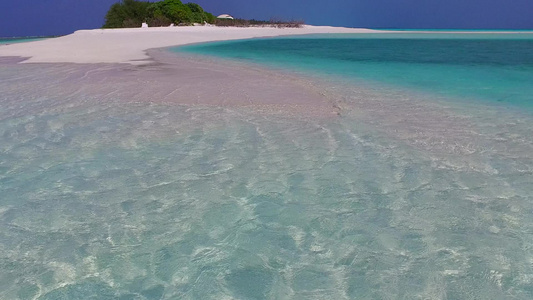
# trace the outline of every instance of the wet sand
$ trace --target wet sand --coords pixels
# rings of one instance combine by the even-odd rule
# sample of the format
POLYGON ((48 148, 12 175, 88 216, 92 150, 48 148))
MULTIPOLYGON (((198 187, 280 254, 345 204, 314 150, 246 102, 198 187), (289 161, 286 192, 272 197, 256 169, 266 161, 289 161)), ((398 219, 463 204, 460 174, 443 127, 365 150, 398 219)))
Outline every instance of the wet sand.
POLYGON ((66 99, 81 95, 101 102, 116 101, 127 103, 143 102, 164 104, 208 106, 249 107, 265 113, 299 114, 305 116, 333 117, 338 115, 339 109, 331 98, 324 94, 323 90, 315 86, 312 81, 295 75, 257 67, 249 66, 168 52, 164 49, 154 49, 149 51, 150 59, 147 64, 139 65, 102 63, 96 64, 54 63, 28 64, 20 64, 21 59, 13 57, 0 59, 0 63, 11 75, 6 80, 13 82, 13 87, 22 91, 28 89, 32 90, 39 86, 47 96, 66 99))

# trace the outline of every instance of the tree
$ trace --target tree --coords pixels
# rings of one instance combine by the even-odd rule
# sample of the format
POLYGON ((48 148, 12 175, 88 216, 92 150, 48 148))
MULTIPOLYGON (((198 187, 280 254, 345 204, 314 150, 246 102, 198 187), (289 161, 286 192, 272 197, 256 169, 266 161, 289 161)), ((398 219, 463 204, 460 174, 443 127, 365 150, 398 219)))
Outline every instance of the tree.
POLYGON ((189 7, 185 5, 179 0, 165 0, 161 2, 161 10, 165 16, 173 22, 177 24, 184 23, 192 23, 192 13, 189 7))
POLYGON ((123 23, 126 17, 124 12, 123 12, 121 3, 114 3, 110 8, 105 17, 106 21, 104 25, 102 26, 105 28, 119 28, 123 26, 123 23))
POLYGON ((149 2, 145 2, 132 0, 124 0, 120 2, 113 4, 110 9, 106 15, 106 22, 103 27, 108 28, 140 27, 142 23, 148 19, 149 15, 148 10, 149 2))
POLYGON ((165 0, 152 3, 144 1, 128 0, 123 0, 112 5, 106 15, 106 21, 103 27, 108 28, 140 27, 143 22, 147 22, 151 26, 167 26, 172 23, 181 24, 202 23, 206 21, 213 24, 216 19, 213 15, 204 11, 200 5, 193 3, 184 4, 179 0, 165 0))
POLYGON ((191 12, 192 22, 197 23, 203 23, 206 19, 205 13, 204 11, 198 4, 194 3, 186 3, 188 4, 184 4, 190 9, 191 12))
POLYGON ((207 23, 214 24, 216 21, 216 17, 212 14, 207 12, 203 13, 205 14, 206 21, 207 23))

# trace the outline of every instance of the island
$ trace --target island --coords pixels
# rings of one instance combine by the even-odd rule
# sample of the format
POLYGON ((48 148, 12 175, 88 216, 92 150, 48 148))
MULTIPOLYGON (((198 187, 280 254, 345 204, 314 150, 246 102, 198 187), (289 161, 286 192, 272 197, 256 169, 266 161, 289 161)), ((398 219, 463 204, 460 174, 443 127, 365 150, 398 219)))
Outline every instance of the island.
POLYGON ((283 27, 300 27, 304 24, 304 20, 285 20, 277 18, 272 18, 269 20, 260 20, 239 18, 235 18, 227 14, 223 14, 216 17, 212 14, 205 11, 200 5, 191 2, 187 3, 183 3, 179 0, 164 0, 156 2, 152 2, 132 0, 123 0, 112 5, 105 16, 105 23, 102 28, 126 28, 149 27, 186 26, 193 25, 206 25, 206 24, 226 27, 230 26, 239 27, 260 26, 283 27))

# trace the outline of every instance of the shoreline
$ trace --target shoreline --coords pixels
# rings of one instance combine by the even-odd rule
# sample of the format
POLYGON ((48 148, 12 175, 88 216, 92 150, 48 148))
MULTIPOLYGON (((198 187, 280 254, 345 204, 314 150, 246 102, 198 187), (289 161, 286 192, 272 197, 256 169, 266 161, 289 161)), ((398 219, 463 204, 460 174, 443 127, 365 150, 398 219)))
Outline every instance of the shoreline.
MULTIPOLYGON (((164 27, 80 30, 68 35, 30 42, 0 45, 0 58, 11 57, 24 58, 23 63, 125 63, 135 65, 142 65, 150 62, 150 58, 146 51, 150 49, 171 47, 199 43, 269 37, 290 36, 317 34, 338 34, 351 33, 355 34, 382 33, 406 34, 419 33, 436 33, 430 30, 389 30, 324 26, 304 25, 300 28, 250 27, 185 26, 181 27, 164 27)), ((489 34, 493 33, 502 34, 502 31, 460 31, 461 34, 489 34)), ((459 31, 438 30, 439 34, 449 34, 458 33, 459 31)), ((505 31, 504 34, 522 33, 529 34, 522 31, 505 31)))
POLYGON ((125 103, 147 103, 194 106, 210 106, 234 108, 245 107, 263 113, 322 119, 343 118, 346 112, 350 112, 354 118, 390 136, 401 135, 401 139, 408 141, 413 135, 432 142, 427 145, 413 145, 424 149, 428 147, 439 152, 449 152, 444 145, 451 144, 465 145, 462 139, 449 135, 436 137, 432 136, 441 124, 447 124, 447 129, 454 128, 453 132, 462 132, 461 127, 469 127, 456 120, 476 110, 479 104, 493 112, 499 109, 479 103, 450 102, 442 100, 447 96, 432 95, 428 92, 409 90, 385 84, 374 85, 371 81, 358 80, 357 82, 341 78, 323 77, 319 74, 303 74, 252 63, 242 63, 215 57, 199 58, 191 54, 180 54, 168 52, 169 48, 195 43, 288 35, 317 34, 322 32, 337 33, 344 31, 355 33, 378 33, 373 30, 327 27, 283 28, 198 27, 179 27, 83 30, 61 38, 0 47, 0 65, 17 65, 31 73, 31 77, 43 83, 42 89, 52 90, 51 95, 75 95, 81 93, 99 101, 117 101, 125 103), (64 56, 55 55, 49 62, 53 50, 65 42, 70 48, 87 44, 82 53, 77 52, 64 56), (44 49, 48 53, 29 58, 15 55, 3 56, 5 48, 23 50, 34 53, 44 49), (132 46, 129 56, 123 57, 121 52, 113 52, 116 48, 132 46), (100 52, 91 53, 99 43, 109 45, 100 52), (96 42, 89 46, 84 37, 96 42), (396 100, 399 90, 404 96, 396 100), (97 54, 110 54, 99 58, 97 54), (138 36, 149 38, 142 41, 138 36), (468 112, 461 111, 466 107, 468 112), (428 97, 433 101, 425 101, 428 97))
POLYGON ((145 51, 150 59, 144 64, 104 63, 23 63, 22 58, 12 57, 0 57, 0 66, 5 68, 5 79, 18 86, 17 90, 44 90, 48 98, 69 100, 70 98, 80 94, 87 98, 89 102, 118 103, 133 105, 137 103, 174 106, 179 105, 199 107, 218 107, 232 109, 246 108, 247 112, 254 111, 264 114, 286 115, 301 118, 330 118, 338 116, 339 110, 328 96, 323 94, 321 90, 313 85, 309 79, 289 72, 282 72, 261 67, 221 61, 214 59, 169 53, 165 48, 156 48, 145 51), (15 71, 12 76, 6 75, 15 71))
POLYGON ((0 47, 0 57, 17 57, 26 59, 22 63, 126 63, 136 65, 141 65, 150 63, 150 56, 145 52, 150 49, 171 47, 197 43, 254 38, 299 35, 333 33, 368 33, 387 32, 368 29, 305 25, 301 28, 241 27, 223 27, 201 26, 110 29, 79 30, 72 34, 47 40, 17 44, 4 45, 0 47))

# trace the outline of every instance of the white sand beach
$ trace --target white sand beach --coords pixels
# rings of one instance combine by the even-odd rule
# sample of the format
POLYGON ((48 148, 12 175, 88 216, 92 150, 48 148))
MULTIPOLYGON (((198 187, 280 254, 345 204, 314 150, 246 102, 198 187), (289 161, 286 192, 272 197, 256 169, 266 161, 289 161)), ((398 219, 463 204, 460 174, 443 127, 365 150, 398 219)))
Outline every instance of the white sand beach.
POLYGON ((374 30, 324 26, 313 26, 305 25, 301 28, 246 27, 248 28, 230 27, 200 26, 143 28, 81 30, 69 35, 46 40, 27 43, 0 46, 0 56, 22 57, 29 58, 23 62, 32 63, 47 63, 58 62, 81 63, 117 63, 146 64, 149 57, 145 54, 146 49, 158 48, 204 42, 290 35, 333 33, 359 33, 378 32, 374 30))

